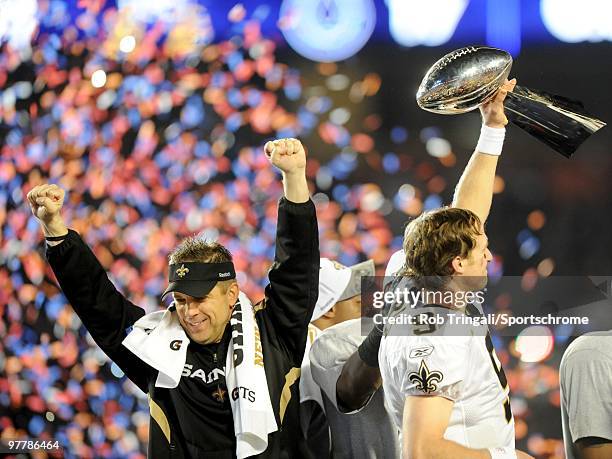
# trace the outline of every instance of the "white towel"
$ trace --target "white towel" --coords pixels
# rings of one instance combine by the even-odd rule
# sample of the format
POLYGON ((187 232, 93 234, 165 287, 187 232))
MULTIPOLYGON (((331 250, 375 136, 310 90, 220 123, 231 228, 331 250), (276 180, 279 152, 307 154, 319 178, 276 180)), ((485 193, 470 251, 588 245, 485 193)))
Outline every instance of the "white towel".
POLYGON ((267 448, 268 434, 278 430, 271 402, 264 368, 263 355, 259 330, 250 301, 241 292, 239 299, 234 308, 230 322, 232 329, 232 340, 228 351, 226 381, 233 413, 234 426, 237 442, 236 456, 240 459, 261 453, 267 448))
POLYGON ((163 388, 174 388, 178 386, 186 358, 187 347, 190 341, 179 321, 176 313, 170 307, 164 311, 158 311, 145 315, 134 324, 132 330, 124 340, 122 344, 147 364, 159 371, 155 386, 163 388))
MULTIPOLYGON (((264 368, 263 353, 258 325, 255 319, 251 302, 241 291, 230 320, 232 335, 227 355, 225 370, 227 387, 234 420, 234 427, 237 444, 236 453, 238 459, 244 458, 261 453, 267 449, 269 434, 279 430, 272 407, 264 368)), ((178 386, 185 361, 189 339, 181 326, 175 311, 169 309, 151 313, 138 320, 130 333, 123 341, 123 345, 148 364, 159 371, 155 386, 172 389, 178 386)))

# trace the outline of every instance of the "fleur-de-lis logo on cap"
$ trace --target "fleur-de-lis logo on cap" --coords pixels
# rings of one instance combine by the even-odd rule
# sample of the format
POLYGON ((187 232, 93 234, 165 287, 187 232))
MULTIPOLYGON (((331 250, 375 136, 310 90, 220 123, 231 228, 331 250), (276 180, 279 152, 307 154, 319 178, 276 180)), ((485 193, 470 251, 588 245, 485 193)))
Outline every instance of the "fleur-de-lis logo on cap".
POLYGON ((418 372, 419 373, 413 372, 408 375, 411 382, 416 383, 416 388, 428 394, 432 393, 438 389, 436 383, 441 382, 443 378, 443 374, 439 371, 430 371, 424 361, 425 360, 421 360, 421 363, 418 372))
POLYGON ((185 264, 182 264, 181 267, 176 270, 176 274, 181 278, 183 278, 189 271, 190 270, 183 265, 185 264))

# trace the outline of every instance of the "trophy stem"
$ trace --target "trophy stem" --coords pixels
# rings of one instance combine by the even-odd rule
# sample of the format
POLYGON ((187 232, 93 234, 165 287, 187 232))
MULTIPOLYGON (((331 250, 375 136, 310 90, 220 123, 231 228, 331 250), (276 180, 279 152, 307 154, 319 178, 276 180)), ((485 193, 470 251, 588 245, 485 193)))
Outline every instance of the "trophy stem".
POLYGON ((581 103, 559 96, 552 95, 541 91, 536 91, 516 85, 513 92, 509 92, 504 103, 508 119, 519 127, 546 144, 565 157, 569 158, 583 142, 595 132, 606 125, 603 121, 593 118, 585 112, 581 103))

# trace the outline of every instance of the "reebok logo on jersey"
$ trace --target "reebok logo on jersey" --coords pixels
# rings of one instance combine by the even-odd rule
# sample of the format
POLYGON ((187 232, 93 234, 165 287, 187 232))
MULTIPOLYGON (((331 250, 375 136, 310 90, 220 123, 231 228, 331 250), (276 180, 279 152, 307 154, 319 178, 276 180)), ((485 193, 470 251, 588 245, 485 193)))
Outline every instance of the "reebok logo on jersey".
POLYGON ((410 351, 409 358, 421 358, 430 355, 433 351, 434 347, 432 346, 420 346, 422 347, 412 348, 410 351))

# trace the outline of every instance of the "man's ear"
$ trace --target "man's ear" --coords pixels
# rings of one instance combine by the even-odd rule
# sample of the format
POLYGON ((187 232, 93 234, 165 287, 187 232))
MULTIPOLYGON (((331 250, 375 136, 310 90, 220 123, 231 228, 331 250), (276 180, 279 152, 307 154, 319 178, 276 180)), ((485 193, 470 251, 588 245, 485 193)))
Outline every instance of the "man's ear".
POLYGON ((464 272, 465 265, 465 261, 462 257, 458 256, 455 256, 451 262, 451 265, 455 273, 460 274, 464 272))
POLYGON ((321 316, 321 318, 331 319, 335 318, 336 312, 336 305, 334 305, 331 309, 321 316))
POLYGON ((238 299, 239 293, 239 288, 237 282, 232 282, 228 288, 227 294, 229 302, 230 310, 233 309, 234 305, 238 299))

